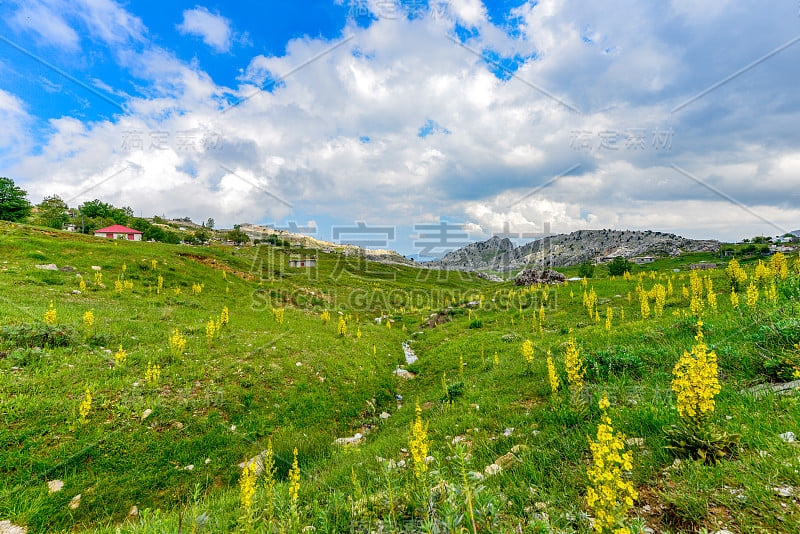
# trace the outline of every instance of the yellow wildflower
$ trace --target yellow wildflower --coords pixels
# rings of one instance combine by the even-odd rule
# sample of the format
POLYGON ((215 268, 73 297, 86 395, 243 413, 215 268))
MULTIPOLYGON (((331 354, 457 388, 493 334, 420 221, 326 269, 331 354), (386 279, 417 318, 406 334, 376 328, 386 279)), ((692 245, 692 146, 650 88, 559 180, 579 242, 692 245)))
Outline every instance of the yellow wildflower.
POLYGON ((81 423, 86 424, 86 418, 91 410, 92 400, 92 396, 90 391, 87 387, 85 391, 84 397, 79 406, 79 411, 80 419, 81 423))
POLYGON ((57 313, 53 305, 52 299, 49 304, 49 309, 44 314, 44 320, 47 325, 51 325, 55 323, 57 318, 57 313))
POLYGON ((86 330, 89 330, 93 325, 94 321, 94 317, 93 312, 92 310, 89 310, 83 314, 83 323, 86 330))
POLYGON ((593 462, 587 471, 590 482, 586 496, 588 505, 592 510, 595 518, 594 529, 598 534, 629 534, 630 530, 625 525, 626 516, 638 495, 631 482, 625 480, 624 473, 632 469, 632 451, 625 451, 625 436, 621 433, 615 433, 607 410, 610 404, 605 394, 599 404, 602 413, 601 422, 598 426, 596 441, 587 436, 592 454, 593 462))
POLYGON ((550 355, 550 350, 548 349, 547 363, 548 369, 548 375, 552 393, 555 394, 558 390, 560 386, 560 381, 555 368, 555 365, 551 356, 550 355))
POLYGON ((582 391, 585 372, 583 364, 583 360, 580 354, 580 349, 576 346, 574 338, 570 336, 565 353, 565 364, 569 386, 573 396, 577 396, 582 391))
POLYGON ((704 340, 702 328, 702 321, 698 321, 697 326, 696 343, 693 347, 691 353, 685 351, 673 371, 672 389, 677 394, 677 408, 680 415, 698 421, 703 419, 714 410, 714 397, 720 390, 716 355, 714 351, 709 352, 704 340))
POLYGON ((251 517, 253 504, 253 498, 255 494, 256 486, 255 462, 248 462, 244 467, 240 476, 239 483, 239 492, 241 507, 244 514, 247 518, 251 517))
POLYGON ((525 360, 526 364, 530 365, 533 363, 534 355, 534 348, 532 343, 528 338, 523 342, 522 349, 522 354, 525 360))
POLYGON ((121 364, 125 362, 127 357, 127 354, 125 350, 124 351, 121 345, 120 345, 118 350, 114 355, 114 359, 117 364, 121 364))
POLYGON ((147 368, 145 372, 145 382, 149 385, 153 385, 157 383, 160 377, 161 369, 159 365, 153 365, 151 361, 148 361, 147 368))
POLYGON ((759 296, 759 292, 758 288, 755 283, 751 283, 747 289, 747 303, 748 307, 753 308, 757 304, 759 296))
POLYGON ((417 401, 415 410, 416 412, 416 418, 414 422, 411 426, 411 433, 409 437, 409 448, 412 458, 414 466, 414 471, 417 478, 421 478, 429 468, 425 460, 428 455, 428 449, 429 445, 427 433, 428 424, 423 422, 421 415, 422 411, 417 401))

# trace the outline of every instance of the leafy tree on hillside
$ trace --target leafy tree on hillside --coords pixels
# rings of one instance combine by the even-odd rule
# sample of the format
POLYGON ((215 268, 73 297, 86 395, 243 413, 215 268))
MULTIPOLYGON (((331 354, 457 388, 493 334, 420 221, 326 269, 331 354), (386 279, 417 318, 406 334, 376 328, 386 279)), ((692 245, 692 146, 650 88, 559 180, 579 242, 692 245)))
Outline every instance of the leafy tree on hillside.
POLYGON ((80 209, 84 216, 90 218, 104 218, 109 217, 110 213, 114 208, 111 204, 105 203, 98 199, 90 201, 83 204, 80 209))
POLYGON ((225 239, 233 242, 238 245, 245 243, 250 241, 249 237, 240 229, 240 225, 235 225, 233 230, 230 231, 225 234, 225 239))
POLYGON ((208 219, 205 224, 206 227, 213 230, 215 225, 215 222, 213 218, 208 218, 208 219))
POLYGON ((4 177, 0 177, 0 220, 13 221, 19 221, 29 216, 32 210, 31 206, 26 197, 27 195, 26 191, 19 187, 17 187, 12 179, 4 177))
POLYGON ((196 243, 201 245, 206 243, 210 236, 209 232, 202 228, 195 230, 192 237, 192 241, 196 243))
POLYGON ((616 256, 609 265, 609 273, 614 276, 621 276, 626 272, 630 272, 632 268, 632 263, 628 261, 620 256, 616 256))
POLYGON ((41 203, 37 205, 37 217, 39 224, 52 228, 61 229, 65 223, 69 222, 68 206, 58 195, 46 196, 41 203))
POLYGON ((594 273, 594 264, 590 261, 584 261, 579 267, 578 273, 580 277, 585 278, 592 278, 594 273))
POLYGON ((129 222, 131 228, 138 230, 144 233, 150 228, 153 227, 151 223, 145 219, 141 218, 135 218, 129 222))

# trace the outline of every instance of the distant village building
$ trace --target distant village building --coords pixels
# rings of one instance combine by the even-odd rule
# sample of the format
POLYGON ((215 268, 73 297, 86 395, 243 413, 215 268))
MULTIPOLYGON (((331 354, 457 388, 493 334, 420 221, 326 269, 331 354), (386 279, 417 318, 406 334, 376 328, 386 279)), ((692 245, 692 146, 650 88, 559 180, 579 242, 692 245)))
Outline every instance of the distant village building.
POLYGON ((68 223, 63 225, 62 229, 65 231, 70 232, 78 232, 78 228, 76 224, 68 223))
POLYGON ((289 268, 305 268, 316 267, 316 258, 291 258, 289 261, 289 268))
POLYGON ((646 264, 651 263, 655 261, 655 257, 633 257, 633 262, 638 265, 646 264))
POLYGON ((114 225, 103 229, 95 230, 93 233, 95 237, 100 237, 112 239, 124 239, 134 241, 141 241, 143 232, 120 225, 114 225))
POLYGON ((693 270, 701 270, 716 269, 717 267, 718 266, 714 263, 706 262, 699 262, 701 263, 696 263, 690 264, 690 269, 693 270))

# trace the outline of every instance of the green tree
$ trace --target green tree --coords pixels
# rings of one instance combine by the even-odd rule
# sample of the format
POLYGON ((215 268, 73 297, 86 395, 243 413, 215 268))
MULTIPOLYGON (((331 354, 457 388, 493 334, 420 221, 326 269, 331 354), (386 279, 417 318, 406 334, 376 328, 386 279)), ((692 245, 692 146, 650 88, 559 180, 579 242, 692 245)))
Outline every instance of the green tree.
POLYGON ((105 203, 97 199, 85 203, 80 207, 81 211, 85 217, 94 218, 109 218, 111 210, 115 208, 110 204, 105 203))
POLYGON ((233 242, 238 245, 249 242, 250 240, 248 236, 240 229, 240 225, 235 225, 233 230, 230 231, 225 234, 225 239, 233 242))
POLYGON ((14 222, 22 220, 30 215, 32 208, 26 197, 27 195, 26 191, 19 187, 17 187, 12 179, 4 177, 0 177, 0 220, 10 221, 14 222))
POLYGON ((592 278, 594 273, 594 264, 590 261, 585 261, 580 264, 578 272, 579 276, 583 278, 592 278))
POLYGON ((68 208, 67 204, 57 195, 53 195, 44 198, 42 202, 37 205, 37 216, 41 225, 56 229, 60 229, 69 221, 68 208))
POLYGON ((620 256, 616 256, 609 265, 609 273, 613 276, 621 276, 626 272, 630 272, 632 268, 632 263, 628 261, 620 256))
POLYGON ((206 227, 213 230, 214 228, 215 222, 213 218, 208 218, 207 222, 205 224, 206 227))
POLYGON ((204 244, 209 240, 210 234, 206 230, 201 228, 196 230, 193 235, 193 239, 199 244, 204 244))

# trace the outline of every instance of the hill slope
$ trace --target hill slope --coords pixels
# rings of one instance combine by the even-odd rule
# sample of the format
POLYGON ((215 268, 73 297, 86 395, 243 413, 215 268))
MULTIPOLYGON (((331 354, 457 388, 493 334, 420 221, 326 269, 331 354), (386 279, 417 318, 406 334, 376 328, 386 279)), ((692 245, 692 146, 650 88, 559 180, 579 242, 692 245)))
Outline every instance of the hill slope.
MULTIPOLYGON (((611 477, 637 488, 638 500, 616 512, 632 532, 691 532, 726 529, 732 532, 785 532, 800 522, 798 452, 788 433, 800 434, 800 403, 791 380, 800 374, 800 323, 797 317, 800 262, 791 256, 784 277, 773 274, 735 301, 722 270, 704 271, 702 283, 658 264, 631 277, 598 277, 586 283, 543 288, 513 288, 510 283, 489 284, 473 274, 372 263, 338 254, 321 253, 317 271, 288 268, 286 254, 269 247, 193 247, 111 241, 0 222, 0 532, 18 524, 32 533, 64 531, 96 534, 174 532, 492 532, 590 532, 599 508, 591 506, 587 468, 600 452, 587 441, 609 425, 626 435, 615 437, 632 462, 611 477), (712 430, 741 435, 739 445, 716 463, 691 460, 673 448, 666 430, 681 422, 671 384, 676 363, 707 350, 715 350, 697 376, 720 385, 707 418, 712 430), (239 464, 255 457, 275 460, 274 486, 262 472, 253 488, 239 464), (580 293, 595 295, 597 308, 588 308, 580 293), (697 309, 701 309, 704 337, 697 335, 697 309), (176 349, 169 341, 178 334, 187 344, 176 349), (65 270, 41 269, 51 263, 65 270)), ((756 256, 739 260, 754 281, 756 256)), ((715 395, 705 382, 699 390, 715 395)))
POLYGON ((422 265, 431 268, 461 270, 488 270, 505 271, 519 269, 530 266, 543 266, 564 267, 578 264, 585 261, 596 261, 620 256, 627 259, 639 256, 675 256, 683 253, 717 251, 720 242, 709 240, 692 240, 672 234, 648 231, 580 230, 567 234, 559 234, 543 239, 539 239, 517 247, 508 238, 502 239, 496 236, 486 241, 472 244, 447 254, 441 260, 426 262, 422 265))

